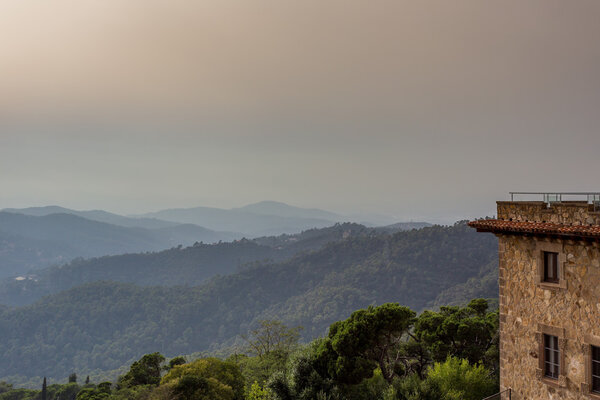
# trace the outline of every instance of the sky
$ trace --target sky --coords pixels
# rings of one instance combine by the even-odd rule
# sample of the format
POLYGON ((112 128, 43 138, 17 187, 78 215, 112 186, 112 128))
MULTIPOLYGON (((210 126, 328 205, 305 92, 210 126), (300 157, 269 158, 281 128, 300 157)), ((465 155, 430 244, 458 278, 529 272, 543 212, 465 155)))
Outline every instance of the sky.
POLYGON ((508 191, 599 191, 600 150, 600 1, 494 0, 301 0, 163 0, 2 0, 0 10, 0 208, 55 204, 78 209, 103 209, 120 213, 138 213, 176 207, 211 206, 229 208, 264 200, 276 200, 303 207, 315 207, 348 214, 382 213, 396 220, 450 221, 495 214, 495 201, 508 199, 508 191))

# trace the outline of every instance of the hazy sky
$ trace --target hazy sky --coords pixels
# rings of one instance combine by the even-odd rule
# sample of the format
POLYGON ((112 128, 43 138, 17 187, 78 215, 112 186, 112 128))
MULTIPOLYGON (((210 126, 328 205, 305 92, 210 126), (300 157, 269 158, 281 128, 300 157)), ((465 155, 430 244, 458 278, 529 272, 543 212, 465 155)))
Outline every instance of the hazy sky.
POLYGON ((55 204, 81 209, 100 208, 127 214, 164 208, 201 205, 232 207, 266 199, 341 212, 381 212, 403 219, 451 220, 493 214, 496 199, 505 199, 509 190, 600 190, 600 2, 596 0, 561 1, 369 0, 195 0, 2 0, 0 8, 0 208, 55 204))

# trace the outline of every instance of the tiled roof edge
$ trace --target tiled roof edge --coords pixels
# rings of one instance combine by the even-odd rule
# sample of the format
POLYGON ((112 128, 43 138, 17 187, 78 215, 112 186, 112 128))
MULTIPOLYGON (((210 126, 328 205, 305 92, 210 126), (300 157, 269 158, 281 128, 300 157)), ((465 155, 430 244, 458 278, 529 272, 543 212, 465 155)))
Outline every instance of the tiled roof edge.
POLYGON ((528 234, 551 235, 572 237, 589 238, 600 238, 600 225, 567 225, 543 222, 525 221, 509 221, 503 220, 492 219, 488 220, 482 220, 472 221, 468 223, 469 226, 476 229, 481 232, 528 234))

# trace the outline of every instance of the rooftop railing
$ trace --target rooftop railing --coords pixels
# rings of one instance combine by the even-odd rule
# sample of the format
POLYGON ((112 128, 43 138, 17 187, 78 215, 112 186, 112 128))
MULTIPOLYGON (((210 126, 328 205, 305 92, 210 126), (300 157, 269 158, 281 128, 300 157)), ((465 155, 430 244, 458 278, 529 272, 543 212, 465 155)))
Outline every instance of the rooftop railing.
POLYGON ((594 210, 600 210, 600 192, 509 192, 511 197, 511 201, 515 201, 515 196, 542 196, 542 201, 548 205, 549 208, 550 203, 566 201, 587 201, 588 204, 594 205, 594 210))

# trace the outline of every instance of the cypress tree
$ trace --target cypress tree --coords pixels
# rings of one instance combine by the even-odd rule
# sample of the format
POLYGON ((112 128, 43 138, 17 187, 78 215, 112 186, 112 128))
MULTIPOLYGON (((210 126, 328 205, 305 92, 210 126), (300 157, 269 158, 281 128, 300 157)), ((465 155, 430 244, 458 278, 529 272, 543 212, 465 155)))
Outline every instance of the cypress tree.
POLYGON ((47 400, 47 386, 46 377, 44 377, 43 382, 42 390, 41 395, 41 400, 47 400))

